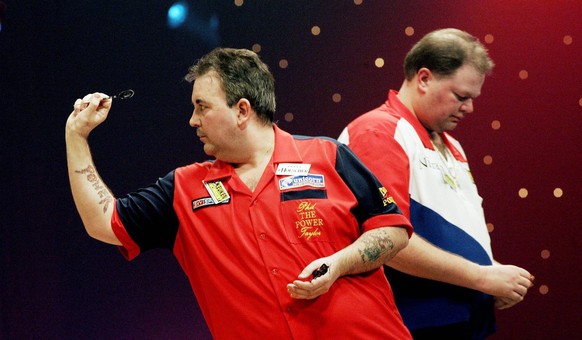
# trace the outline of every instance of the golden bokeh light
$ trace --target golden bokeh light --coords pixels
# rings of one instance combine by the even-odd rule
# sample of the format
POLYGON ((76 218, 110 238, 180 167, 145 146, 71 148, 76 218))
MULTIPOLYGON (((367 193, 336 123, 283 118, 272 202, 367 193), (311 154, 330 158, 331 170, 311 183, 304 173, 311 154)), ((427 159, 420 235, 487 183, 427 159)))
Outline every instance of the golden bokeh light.
POLYGON ((485 165, 491 165, 493 161, 493 159, 491 155, 487 155, 483 157, 483 161, 485 165))
POLYGON ((553 192, 554 196, 557 198, 559 198, 563 196, 563 190, 560 188, 555 188, 553 192))
POLYGON ((316 36, 320 35, 321 31, 321 28, 318 26, 313 26, 311 29, 311 34, 315 36, 316 36))
POLYGON ((235 0, 234 3, 237 7, 241 7, 244 3, 244 0, 235 0))
POLYGON ((493 121, 492 121, 491 125, 492 129, 497 130, 499 130, 501 126, 501 124, 499 120, 495 120, 493 121))
POLYGON ((550 251, 546 249, 545 249, 540 252, 540 255, 543 260, 544 259, 548 259, 550 256, 550 251))
POLYGON ((287 68, 289 65, 288 61, 285 59, 281 59, 279 62, 279 67, 283 69, 287 68))
POLYGON ((486 36, 485 34, 484 41, 488 44, 489 44, 493 43, 494 39, 494 36, 491 34, 487 34, 486 36))
POLYGON ((409 26, 405 28, 405 31, 404 31, 407 36, 411 36, 414 35, 414 28, 411 26, 409 26))
POLYGON ((290 122, 294 119, 294 114, 290 112, 289 112, 284 115, 284 117, 285 121, 290 122))
POLYGON ((354 0, 354 4, 357 5, 361 5, 363 2, 363 0, 354 0))
POLYGON ((519 197, 524 198, 526 198, 528 195, 528 190, 526 188, 522 188, 520 189, 519 189, 518 193, 519 197))
POLYGON ((487 223, 486 226, 487 224, 487 229, 489 233, 493 232, 494 230, 495 229, 493 224, 491 223, 487 223))
POLYGON ((540 294, 544 295, 548 294, 549 290, 549 287, 546 285, 541 285, 539 288, 539 290, 540 294))
POLYGON ((253 44, 251 49, 252 49, 253 52, 258 53, 261 51, 261 45, 257 43, 256 43, 254 44, 253 44))
POLYGON ((381 68, 383 67, 385 63, 383 58, 376 58, 374 63, 377 68, 381 68))
POLYGON ((523 80, 527 79, 529 75, 528 71, 526 70, 521 70, 519 73, 519 78, 523 80))
POLYGON ((563 39, 563 43, 566 45, 571 45, 573 41, 573 40, 572 36, 568 35, 565 35, 563 39))
POLYGON ((332 96, 332 98, 333 102, 338 103, 341 101, 341 94, 337 93, 334 93, 332 96))

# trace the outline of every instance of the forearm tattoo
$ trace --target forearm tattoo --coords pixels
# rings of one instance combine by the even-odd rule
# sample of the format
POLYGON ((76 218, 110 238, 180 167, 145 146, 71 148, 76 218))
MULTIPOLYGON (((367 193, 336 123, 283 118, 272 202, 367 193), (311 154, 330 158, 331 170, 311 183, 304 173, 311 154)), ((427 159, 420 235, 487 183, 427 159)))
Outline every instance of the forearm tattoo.
POLYGON ((91 184, 96 191, 100 198, 99 205, 103 205, 103 214, 108 210, 109 205, 113 202, 113 198, 111 194, 108 189, 107 189, 98 175, 95 169, 91 164, 87 168, 80 170, 75 170, 75 173, 83 174, 87 174, 87 179, 91 184))
POLYGON ((391 239, 389 234, 384 231, 380 232, 382 233, 377 233, 370 235, 361 241, 365 244, 363 249, 358 249, 360 255, 363 263, 367 263, 372 262, 378 259, 385 253, 390 250, 394 249, 394 243, 391 239))

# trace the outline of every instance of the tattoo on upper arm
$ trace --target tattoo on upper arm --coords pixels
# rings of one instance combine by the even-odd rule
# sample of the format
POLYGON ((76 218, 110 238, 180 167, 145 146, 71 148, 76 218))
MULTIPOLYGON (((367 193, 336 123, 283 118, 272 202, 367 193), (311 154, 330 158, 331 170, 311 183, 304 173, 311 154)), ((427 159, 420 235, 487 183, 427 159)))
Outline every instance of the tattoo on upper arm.
POLYGON ((99 205, 103 205, 103 214, 108 210, 109 205, 113 202, 113 198, 111 194, 108 189, 107 189, 98 175, 95 169, 91 164, 87 168, 79 170, 75 170, 75 173, 83 174, 87 174, 87 179, 91 184, 96 191, 100 198, 99 205))
POLYGON ((363 263, 371 262, 376 260, 382 256, 386 252, 394 249, 394 242, 386 232, 381 232, 383 233, 369 235, 369 236, 362 240, 365 246, 364 248, 358 250, 362 259, 363 263))

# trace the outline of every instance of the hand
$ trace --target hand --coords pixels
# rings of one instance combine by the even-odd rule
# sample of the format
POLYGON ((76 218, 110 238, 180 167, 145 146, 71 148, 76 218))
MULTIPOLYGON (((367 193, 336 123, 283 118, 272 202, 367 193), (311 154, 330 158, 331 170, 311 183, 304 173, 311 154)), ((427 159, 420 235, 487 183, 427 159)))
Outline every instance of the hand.
POLYGON ((501 310, 509 308, 520 302, 521 301, 516 300, 512 300, 507 298, 499 297, 494 297, 494 305, 497 309, 501 310))
POLYGON ((82 137, 87 138, 90 132, 104 121, 105 121, 111 108, 112 100, 104 99, 109 97, 102 93, 94 93, 92 94, 88 94, 82 99, 77 99, 74 104, 74 108, 67 120, 66 127, 66 132, 69 134, 77 134, 82 137))
POLYGON ((313 299, 329 291, 330 287, 334 283, 338 276, 337 271, 334 271, 331 258, 325 258, 319 259, 309 264, 299 275, 297 280, 287 285, 287 289, 292 298, 297 299, 313 299), (320 276, 314 277, 312 273, 321 268, 323 264, 327 267, 327 271, 320 276), (312 280, 305 281, 310 278, 312 280))
POLYGON ((480 291, 495 296, 495 307, 499 309, 504 309, 509 308, 522 301, 528 291, 533 285, 534 276, 524 269, 516 266, 510 265, 494 264, 490 266, 483 266, 483 278, 481 282, 481 286, 480 291))

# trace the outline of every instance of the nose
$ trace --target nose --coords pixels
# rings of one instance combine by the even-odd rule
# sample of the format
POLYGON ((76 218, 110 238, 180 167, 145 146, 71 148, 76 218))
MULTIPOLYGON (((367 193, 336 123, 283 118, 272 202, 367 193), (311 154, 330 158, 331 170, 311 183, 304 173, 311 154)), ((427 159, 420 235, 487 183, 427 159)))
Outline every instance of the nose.
POLYGON ((474 112, 473 111, 473 100, 470 98, 463 102, 459 110, 465 114, 474 112))
POLYGON ((195 115, 197 114, 193 113, 189 121, 189 125, 194 128, 197 128, 201 126, 200 119, 195 115))

